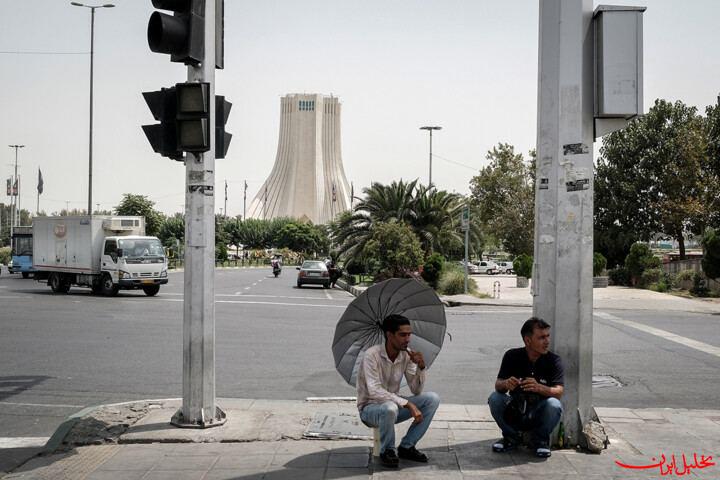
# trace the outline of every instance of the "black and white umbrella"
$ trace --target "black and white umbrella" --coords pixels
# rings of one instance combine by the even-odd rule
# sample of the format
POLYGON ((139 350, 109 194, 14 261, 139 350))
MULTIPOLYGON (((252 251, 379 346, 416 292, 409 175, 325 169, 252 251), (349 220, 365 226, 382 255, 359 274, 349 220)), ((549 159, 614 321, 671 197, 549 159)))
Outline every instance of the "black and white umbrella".
POLYGON ((372 286, 352 301, 338 322, 336 328, 332 347, 336 368, 343 378, 351 385, 355 386, 359 366, 366 349, 374 345, 384 343, 384 336, 381 326, 384 318, 391 314, 401 314, 410 320, 412 328, 410 350, 422 352, 426 366, 430 366, 437 356, 442 346, 446 331, 446 320, 444 306, 433 289, 414 279, 390 279, 372 286))

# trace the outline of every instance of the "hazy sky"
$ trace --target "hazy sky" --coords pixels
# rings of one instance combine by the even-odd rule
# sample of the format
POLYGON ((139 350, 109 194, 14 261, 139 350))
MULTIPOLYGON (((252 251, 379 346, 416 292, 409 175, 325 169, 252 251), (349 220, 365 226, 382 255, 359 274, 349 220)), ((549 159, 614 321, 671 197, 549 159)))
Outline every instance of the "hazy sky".
MULTIPOLYGON (((428 137, 418 127, 432 123, 444 128, 434 135, 434 182, 441 188, 467 194, 469 180, 484 163, 486 151, 499 142, 508 142, 524 153, 534 146, 536 131, 538 0, 406 0, 386 1, 307 0, 261 1, 225 0, 225 70, 217 72, 217 91, 233 103, 227 129, 234 135, 227 158, 217 161, 216 212, 223 206, 223 180, 228 182, 228 214, 242 214, 242 183, 248 180, 248 205, 273 166, 277 149, 280 97, 289 93, 317 93, 338 95, 343 105, 342 150, 345 170, 357 193, 372 181, 388 182, 399 178, 428 180, 428 137)), ((22 181, 21 206, 35 210, 38 165, 42 170, 46 186, 39 205, 48 212, 87 207, 90 11, 63 0, 0 0, 0 59, 2 67, 0 105, 0 180, 11 176, 15 152, 5 144, 26 144, 18 156, 22 181)), ((184 81, 187 68, 149 50, 146 38, 147 21, 153 9, 150 0, 115 0, 116 8, 97 10, 95 28, 94 201, 106 210, 116 206, 124 192, 146 195, 166 214, 181 211, 184 200, 184 165, 154 154, 140 127, 154 121, 140 93, 184 81)), ((638 0, 607 3, 644 5, 645 108, 660 97, 704 108, 715 101, 720 91, 719 0, 638 0)))

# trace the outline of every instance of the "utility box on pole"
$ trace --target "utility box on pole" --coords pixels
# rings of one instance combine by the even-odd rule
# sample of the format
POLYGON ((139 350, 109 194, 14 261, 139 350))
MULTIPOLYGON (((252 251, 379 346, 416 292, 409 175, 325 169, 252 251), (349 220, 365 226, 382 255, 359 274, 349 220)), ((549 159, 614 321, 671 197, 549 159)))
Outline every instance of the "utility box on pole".
POLYGON ((596 138, 625 127, 630 120, 643 114, 643 20, 642 15, 646 8, 642 7, 600 5, 595 10, 593 17, 595 43, 595 95, 594 110, 596 138))

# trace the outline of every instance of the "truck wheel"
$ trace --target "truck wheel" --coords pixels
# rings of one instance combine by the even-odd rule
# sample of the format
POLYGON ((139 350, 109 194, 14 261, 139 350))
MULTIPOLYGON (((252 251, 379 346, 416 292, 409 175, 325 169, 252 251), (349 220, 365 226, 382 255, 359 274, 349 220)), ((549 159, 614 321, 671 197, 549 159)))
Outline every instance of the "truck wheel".
POLYGON ((119 291, 119 286, 113 283, 111 276, 107 273, 104 273, 102 280, 102 291, 103 295, 110 296, 116 296, 119 291))
POLYGON ((22 272, 22 278, 26 279, 29 278, 29 272, 22 272))
POLYGON ((156 295, 159 291, 160 289, 160 285, 151 285, 147 286, 141 287, 146 295, 151 297, 156 295))
POLYGON ((52 272, 54 273, 50 273, 48 280, 48 284, 54 293, 64 293, 62 290, 63 285, 60 273, 52 272))
POLYGON ((101 295, 103 292, 103 280, 101 279, 94 279, 92 282, 91 286, 91 290, 93 295, 101 295))

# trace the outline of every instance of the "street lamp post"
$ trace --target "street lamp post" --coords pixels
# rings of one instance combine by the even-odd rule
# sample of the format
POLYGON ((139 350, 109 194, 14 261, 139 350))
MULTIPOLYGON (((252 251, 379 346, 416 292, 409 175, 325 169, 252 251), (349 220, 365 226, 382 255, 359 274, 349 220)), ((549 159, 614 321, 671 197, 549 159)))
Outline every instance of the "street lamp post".
POLYGON ((429 176, 428 189, 432 184, 432 134, 433 130, 440 130, 443 128, 440 126, 424 126, 419 128, 422 130, 426 130, 429 131, 429 176))
POLYGON ((91 11, 91 39, 90 62, 90 78, 89 101, 89 167, 88 190, 88 201, 87 214, 92 216, 92 182, 93 160, 93 79, 94 57, 94 25, 95 9, 100 8, 111 8, 115 6, 114 4, 92 5, 87 5, 77 2, 71 2, 71 5, 81 7, 89 8, 91 11))
POLYGON ((24 145, 9 145, 9 147, 15 149, 15 153, 14 176, 12 181, 11 190, 12 195, 11 199, 12 209, 11 216, 10 237, 12 243, 12 236, 14 228, 19 221, 18 217, 20 212, 17 208, 18 206, 19 185, 17 173, 18 153, 18 149, 26 147, 24 145), (17 187, 17 191, 15 190, 17 187))

